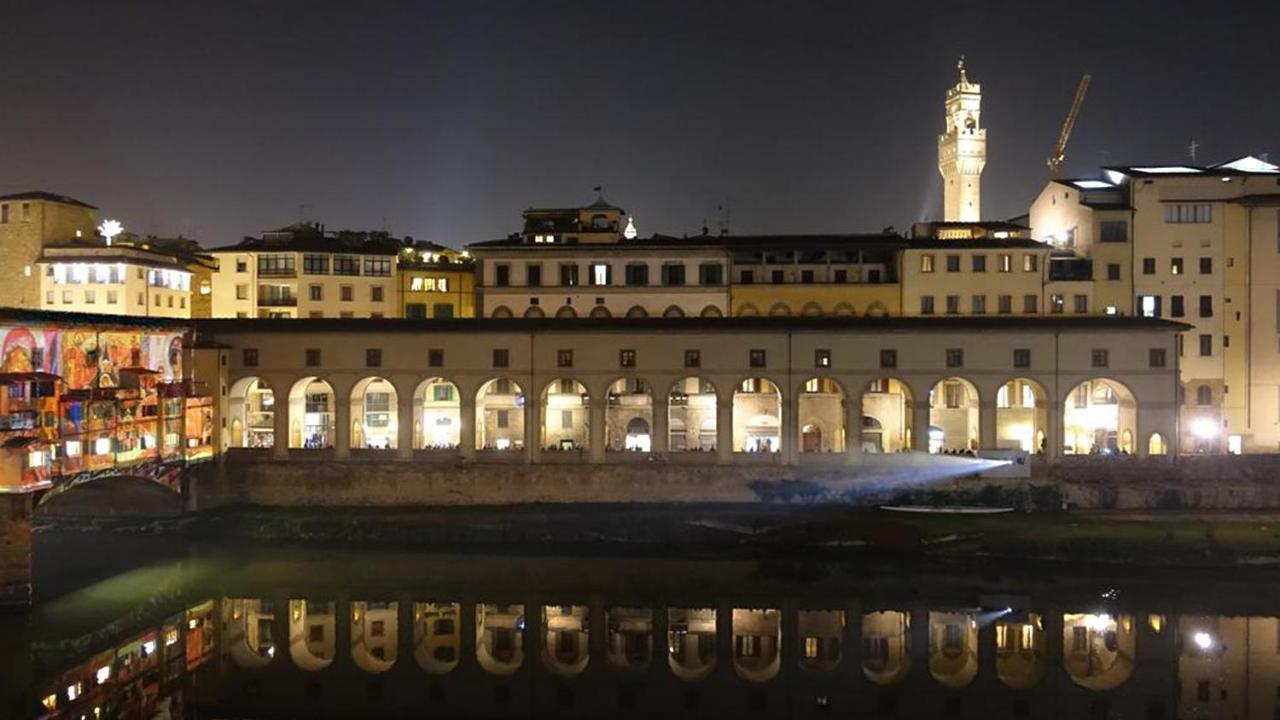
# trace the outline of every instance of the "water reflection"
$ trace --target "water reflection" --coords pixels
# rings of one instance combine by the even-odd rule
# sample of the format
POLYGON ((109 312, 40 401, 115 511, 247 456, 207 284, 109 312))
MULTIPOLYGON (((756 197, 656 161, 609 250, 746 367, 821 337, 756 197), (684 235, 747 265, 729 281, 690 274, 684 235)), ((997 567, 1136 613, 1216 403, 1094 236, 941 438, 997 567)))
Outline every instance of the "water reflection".
MULTIPOLYGON (((592 716, 697 712, 788 717, 828 711, 852 717, 1019 717, 1272 718, 1280 707, 1280 620, 1262 613, 1213 613, 1212 602, 1190 597, 1185 610, 1155 597, 1133 602, 1049 587, 1011 602, 942 583, 930 591, 863 591, 855 580, 805 589, 788 582, 761 581, 750 593, 687 584, 699 565, 677 570, 679 578, 655 592, 646 584, 672 566, 655 563, 637 583, 615 591, 575 584, 543 582, 538 560, 496 562, 509 577, 501 591, 492 561, 463 560, 457 567, 485 566, 474 575, 431 582, 446 560, 400 587, 312 583, 289 592, 289 584, 220 582, 229 591, 209 596, 173 591, 151 596, 149 610, 132 619, 37 641, 37 681, 29 699, 30 717, 182 717, 363 716, 369 708, 447 709, 449 715, 592 716), (666 662, 654 651, 665 634, 666 662)), ((1256 586, 1264 604, 1277 595, 1273 585, 1256 586)))

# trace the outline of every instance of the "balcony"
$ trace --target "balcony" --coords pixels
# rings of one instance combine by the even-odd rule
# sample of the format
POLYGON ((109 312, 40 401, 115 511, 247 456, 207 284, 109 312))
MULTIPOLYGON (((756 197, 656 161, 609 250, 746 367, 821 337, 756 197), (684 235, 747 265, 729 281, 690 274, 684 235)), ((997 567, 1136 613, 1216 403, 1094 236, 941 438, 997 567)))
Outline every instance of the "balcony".
POLYGON ((297 296, 270 296, 264 297, 260 296, 256 304, 260 307, 297 307, 297 296))

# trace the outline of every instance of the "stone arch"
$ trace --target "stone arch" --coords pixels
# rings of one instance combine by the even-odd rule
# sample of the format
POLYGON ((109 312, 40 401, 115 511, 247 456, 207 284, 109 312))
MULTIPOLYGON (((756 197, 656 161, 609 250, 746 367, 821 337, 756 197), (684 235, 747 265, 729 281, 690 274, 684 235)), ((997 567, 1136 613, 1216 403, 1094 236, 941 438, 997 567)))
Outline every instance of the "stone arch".
POLYGON ((997 448, 1021 450, 1028 453, 1041 453, 1047 450, 1044 446, 1048 425, 1048 393, 1040 382, 1026 377, 1016 377, 1008 380, 1000 385, 996 393, 996 408, 995 415, 997 448))
POLYGON ((461 438, 461 394, 455 383, 438 376, 422 380, 415 389, 413 396, 413 448, 442 450, 458 448, 461 438))
POLYGON ((772 317, 790 317, 792 314, 789 306, 782 302, 777 302, 771 306, 768 314, 772 317))
POLYGON ((589 411, 590 399, 586 385, 575 379, 562 377, 553 379, 543 389, 540 396, 543 415, 541 426, 541 449, 548 452, 567 451, 584 451, 590 446, 589 411))
POLYGON ((612 317, 611 313, 607 307, 603 305, 595 305, 589 313, 589 317, 599 319, 612 317))
POLYGON ((1136 655, 1136 629, 1132 615, 1069 613, 1063 617, 1063 663, 1073 683, 1094 691, 1113 690, 1128 680, 1132 674, 1136 655))
POLYGON ((855 316, 856 314, 855 308, 848 302, 843 301, 836 304, 832 314, 836 316, 847 317, 855 316))
POLYGON ((653 649, 653 611, 647 608, 611 608, 606 611, 606 628, 607 662, 611 667, 625 672, 638 673, 642 672, 650 665, 653 649))
POLYGON ((752 303, 748 302, 741 305, 738 310, 738 316, 743 317, 756 317, 760 315, 759 309, 752 303))
POLYGON ((502 676, 513 674, 523 664, 524 605, 482 604, 476 606, 476 655, 478 664, 489 674, 502 676))
POLYGON ((633 305, 627 310, 626 315, 627 318, 648 318, 648 311, 643 307, 639 305, 633 305))
POLYGON ((800 453, 815 453, 844 452, 846 448, 847 429, 845 420, 846 394, 840 383, 829 377, 818 376, 810 378, 799 385, 797 403, 797 424, 800 429, 800 453))
POLYGON ((301 669, 315 672, 327 667, 334 661, 336 644, 336 611, 334 602, 318 602, 302 599, 290 599, 289 604, 289 650, 294 663, 301 669))
POLYGON ((707 608, 669 608, 668 613, 668 664, 674 675, 682 680, 693 681, 709 675, 716 665, 716 610, 707 608))
POLYGON ((914 399, 910 386, 904 381, 895 377, 882 377, 870 381, 863 390, 862 399, 863 416, 860 429, 860 441, 863 452, 874 453, 893 453, 913 449, 914 420, 913 415, 914 399))
POLYGON ((250 376, 238 380, 229 387, 228 415, 230 419, 231 431, 227 446, 235 448, 273 448, 275 439, 274 415, 277 409, 273 390, 265 378, 250 376))
POLYGON ((889 316, 889 312, 887 307, 882 302, 877 300, 869 304, 865 313, 865 317, 873 317, 877 318, 889 316))
POLYGON ((782 430, 784 400, 781 388, 773 381, 765 377, 750 377, 742 379, 735 387, 732 396, 733 452, 760 453, 776 453, 781 451, 784 440, 782 430))
POLYGON ((803 306, 800 314, 805 317, 820 317, 824 315, 824 312, 822 308, 818 303, 810 301, 803 306))
POLYGON ((355 449, 395 450, 398 446, 399 425, 398 418, 398 397, 396 389, 390 381, 380 376, 371 376, 361 379, 353 387, 349 398, 351 425, 350 448, 355 449))
POLYGON ((288 397, 289 429, 289 449, 322 449, 334 447, 336 439, 336 394, 331 383, 317 376, 309 376, 297 380, 290 389, 288 397))
POLYGON ((475 446, 477 450, 516 451, 524 448, 524 422, 526 398, 520 385, 509 378, 500 377, 488 380, 477 390, 475 406, 475 446))
POLYGON ((717 424, 718 393, 714 384, 702 377, 688 376, 675 381, 668 392, 668 452, 715 452, 718 443, 717 424))
POLYGON ((621 452, 625 451, 648 452, 652 451, 652 437, 654 398, 651 386, 643 378, 617 378, 610 384, 606 392, 605 431, 605 449, 609 452, 621 452))
POLYGON ((1137 401, 1131 390, 1121 383, 1110 378, 1091 378, 1083 381, 1068 391, 1063 401, 1063 454, 1134 454, 1133 439, 1137 425, 1137 401))
POLYGON ((680 318, 685 317, 684 311, 678 306, 673 304, 667 307, 663 312, 662 316, 666 318, 680 318))
POLYGON ((523 317, 529 319, 539 319, 547 317, 545 311, 540 306, 532 305, 524 311, 523 317))
POLYGON ((560 319, 575 318, 579 316, 577 312, 571 305, 564 305, 557 310, 555 314, 556 318, 560 319))
POLYGON ((265 667, 275 658, 276 645, 272 630, 275 619, 275 608, 270 600, 238 598, 228 600, 223 606, 223 617, 227 646, 233 662, 242 668, 255 669, 265 667))
POLYGON ((352 601, 351 606, 351 651, 353 662, 364 671, 373 674, 384 673, 396 663, 398 648, 398 602, 352 601))
POLYGON ((958 376, 950 376, 940 379, 931 387, 929 401, 929 451, 933 453, 977 450, 980 442, 980 395, 976 384, 966 378, 958 376))
POLYGON ((910 638, 911 614, 905 611, 883 610, 862 615, 861 633, 863 642, 862 663, 863 674, 873 683, 882 686, 894 685, 902 681, 908 673, 911 665, 910 638))
POLYGON ((573 677, 579 674, 587 667, 589 660, 589 612, 587 606, 548 606, 542 607, 543 629, 545 636, 542 651, 542 658, 544 666, 553 673, 562 677, 573 677))
POLYGON ((1166 455, 1168 452, 1167 442, 1161 433, 1157 432, 1152 432, 1148 439, 1148 455, 1166 455))
POLYGON ((976 676, 979 668, 977 622, 973 614, 969 612, 946 612, 930 611, 929 616, 930 659, 929 666, 931 676, 944 686, 956 689, 968 686, 976 676))
POLYGON ((733 644, 733 664, 736 674, 748 681, 759 683, 766 682, 776 677, 781 665, 781 613, 776 609, 750 609, 734 608, 732 620, 733 644))
POLYGON ((708 305, 701 311, 700 316, 706 318, 716 318, 723 317, 723 312, 717 305, 708 305))
POLYGON ((500 318, 498 319, 512 318, 513 316, 511 309, 504 305, 499 305, 493 309, 489 316, 492 318, 500 318))
POLYGON ((414 654, 418 665, 430 675, 445 675, 459 665, 461 648, 461 606, 457 603, 420 603, 414 603, 414 654))

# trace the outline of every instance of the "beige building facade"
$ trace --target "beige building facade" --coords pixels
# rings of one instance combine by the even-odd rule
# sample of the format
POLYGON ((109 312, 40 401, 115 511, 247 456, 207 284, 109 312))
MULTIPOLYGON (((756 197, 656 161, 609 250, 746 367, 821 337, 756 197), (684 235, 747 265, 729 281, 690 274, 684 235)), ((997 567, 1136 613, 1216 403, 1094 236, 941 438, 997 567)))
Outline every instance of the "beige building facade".
POLYGON ((95 236, 96 208, 73 198, 45 192, 27 192, 0 196, 0 273, 6 280, 0 287, 0 306, 39 309, 43 304, 42 278, 37 266, 42 252, 47 245, 69 242, 78 238, 90 239, 95 236))
POLYGON ((196 298, 207 305, 209 293, 201 294, 200 288, 206 285, 215 265, 209 256, 191 256, 120 244, 108 246, 99 242, 95 244, 83 243, 46 246, 39 259, 42 309, 69 312, 121 315, 135 317, 190 318, 202 316, 196 298))

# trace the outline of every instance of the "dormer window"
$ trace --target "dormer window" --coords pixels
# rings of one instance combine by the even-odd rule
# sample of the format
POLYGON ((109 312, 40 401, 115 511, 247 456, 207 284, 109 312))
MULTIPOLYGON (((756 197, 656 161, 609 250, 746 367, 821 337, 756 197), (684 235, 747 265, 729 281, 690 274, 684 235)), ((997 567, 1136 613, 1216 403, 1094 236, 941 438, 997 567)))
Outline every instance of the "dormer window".
POLYGON ((600 214, 592 216, 592 227, 596 230, 607 230, 609 227, 609 222, 607 216, 600 214))
POLYGON ((534 240, 535 244, 550 244, 555 242, 555 235, 535 235, 534 240))

